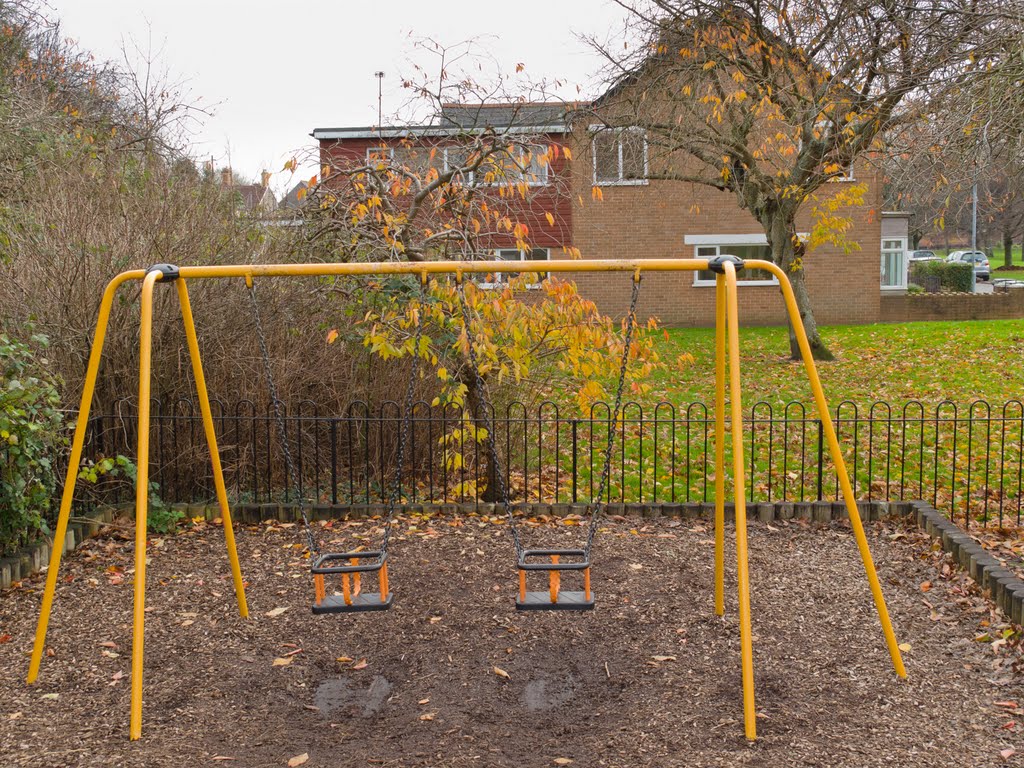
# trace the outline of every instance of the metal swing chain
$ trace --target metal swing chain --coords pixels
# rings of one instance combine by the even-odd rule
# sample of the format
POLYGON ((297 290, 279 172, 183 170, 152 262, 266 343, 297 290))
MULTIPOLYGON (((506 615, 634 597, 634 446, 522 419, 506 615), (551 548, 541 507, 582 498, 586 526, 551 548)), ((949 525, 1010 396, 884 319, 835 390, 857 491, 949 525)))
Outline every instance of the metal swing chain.
POLYGON ((394 484, 388 498, 385 518, 383 539, 380 549, 381 554, 380 559, 381 563, 386 558, 393 515, 400 497, 405 454, 409 435, 409 424, 412 418, 414 393, 420 355, 420 344, 422 335, 424 303, 426 283, 425 273, 420 285, 421 306, 416 316, 416 329, 413 348, 413 355, 407 387, 402 421, 400 431, 397 458, 397 472, 394 484))
POLYGON ((509 527, 513 540, 517 561, 522 559, 524 549, 516 525, 503 470, 498 455, 494 439, 493 409, 487 394, 486 386, 480 373, 476 354, 471 336, 469 312, 461 272, 457 277, 457 292, 460 303, 464 330, 467 336, 468 355, 476 387, 482 401, 484 422, 487 435, 486 439, 494 476, 497 483, 501 501, 509 521, 509 527))
POLYGON ((289 481, 295 489, 299 510, 303 520, 310 554, 320 555, 321 551, 303 502, 295 466, 291 453, 287 429, 271 368, 267 343, 261 319, 256 293, 255 282, 250 279, 248 288, 253 310, 254 322, 276 423, 278 430, 289 481))
POLYGON ((620 410, 634 326, 640 286, 640 277, 638 272, 634 279, 630 305, 627 320, 624 343, 619 372, 619 377, 613 410, 610 416, 607 445, 604 464, 593 509, 584 552, 588 562, 602 509, 602 499, 609 483, 611 462, 616 427, 620 410))

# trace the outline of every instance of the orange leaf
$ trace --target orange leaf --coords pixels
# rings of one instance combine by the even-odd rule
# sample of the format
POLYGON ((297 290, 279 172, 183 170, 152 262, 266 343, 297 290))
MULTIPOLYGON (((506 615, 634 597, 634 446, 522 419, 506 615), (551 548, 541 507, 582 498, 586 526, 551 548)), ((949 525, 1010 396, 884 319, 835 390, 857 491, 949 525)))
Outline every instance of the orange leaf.
POLYGON ((333 329, 328 332, 326 339, 328 345, 333 344, 337 339, 339 334, 336 329, 333 329))

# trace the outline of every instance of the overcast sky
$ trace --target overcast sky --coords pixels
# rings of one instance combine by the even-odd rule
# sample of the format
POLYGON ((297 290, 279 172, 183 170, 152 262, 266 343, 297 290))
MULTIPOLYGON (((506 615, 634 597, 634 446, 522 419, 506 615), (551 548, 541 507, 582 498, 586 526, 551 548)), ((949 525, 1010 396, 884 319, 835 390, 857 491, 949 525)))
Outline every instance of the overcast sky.
MULTIPOLYGON (((219 167, 228 164, 252 179, 264 168, 278 172, 296 149, 312 144, 308 134, 316 127, 376 124, 377 120, 377 70, 383 70, 383 112, 393 114, 409 97, 401 87, 401 75, 411 75, 411 61, 427 63, 428 58, 413 45, 416 39, 428 37, 450 46, 476 37, 508 74, 521 62, 532 80, 560 78, 568 82, 562 93, 571 99, 577 85, 587 88, 601 63, 573 33, 618 37, 625 13, 609 0, 519 0, 514 4, 461 0, 444 1, 402 0, 378 3, 356 0, 310 3, 220 0, 47 0, 52 15, 61 21, 64 33, 101 60, 122 60, 122 44, 154 50, 160 65, 186 84, 191 100, 212 108, 214 113, 196 133, 194 155, 201 159, 212 157, 219 167)), ((275 173, 273 186, 278 193, 296 182, 285 174, 275 173)))

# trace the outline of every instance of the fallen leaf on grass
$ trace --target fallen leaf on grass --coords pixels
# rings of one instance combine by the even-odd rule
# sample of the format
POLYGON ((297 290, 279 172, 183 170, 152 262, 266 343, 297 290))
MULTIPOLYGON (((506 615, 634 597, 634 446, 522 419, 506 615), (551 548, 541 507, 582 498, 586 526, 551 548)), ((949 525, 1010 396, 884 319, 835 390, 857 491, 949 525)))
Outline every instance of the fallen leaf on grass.
POLYGON ((920 584, 920 589, 922 592, 926 592, 930 590, 932 585, 930 581, 926 581, 920 584))
POLYGON ((349 663, 353 661, 354 660, 350 657, 345 656, 341 656, 337 657, 336 662, 341 663, 349 663))
POLYGON ((995 707, 996 706, 1013 709, 1019 708, 1019 704, 1014 701, 998 701, 994 702, 995 707))
POLYGON ((630 570, 642 570, 643 568, 643 564, 634 563, 629 565, 630 570))
POLYGON ((553 760, 554 764, 561 766, 566 766, 572 764, 573 760, 569 758, 560 757, 553 760))
POLYGON ((115 649, 118 647, 116 643, 111 641, 99 642, 99 646, 104 648, 115 649))
POLYGON ((7 719, 10 720, 15 720, 21 718, 24 714, 20 711, 13 713, 9 715, 7 719))
POLYGON ((657 662, 674 661, 678 660, 676 656, 666 655, 656 655, 651 658, 657 662))
POLYGON ((494 674, 500 677, 507 679, 512 679, 508 672, 494 665, 493 670, 494 674))
POLYGON ((55 700, 59 699, 59 694, 55 693, 42 694, 41 698, 45 700, 55 700))
POLYGON ((291 768, 296 768, 301 765, 302 765, 308 761, 309 757, 308 753, 301 753, 303 754, 294 757, 288 760, 287 765, 291 768))
POLYGON ((429 703, 430 699, 429 698, 425 698, 418 701, 419 706, 420 705, 424 705, 429 703))
POLYGON ((1000 751, 1000 756, 1005 760, 1007 760, 1015 754, 1016 754, 1016 750, 1013 748, 1008 748, 1000 751))
POLYGON ((281 666, 286 666, 293 663, 294 657, 283 657, 275 658, 272 664, 272 666, 276 667, 281 666))
POLYGON ((279 616, 288 610, 288 607, 277 607, 265 613, 264 615, 271 618, 279 616))
POLYGON ((0 634, 0 644, 10 642, 12 639, 12 635, 8 633, 3 633, 5 634, 0 634))
POLYGON ((436 713, 425 713, 419 717, 419 720, 424 721, 431 721, 435 719, 436 713))
POLYGON ((354 670, 360 670, 365 668, 369 665, 366 658, 362 658, 350 667, 354 670))
POLYGON ((912 645, 909 643, 901 643, 898 647, 900 651, 905 652, 910 652, 912 649, 912 645))

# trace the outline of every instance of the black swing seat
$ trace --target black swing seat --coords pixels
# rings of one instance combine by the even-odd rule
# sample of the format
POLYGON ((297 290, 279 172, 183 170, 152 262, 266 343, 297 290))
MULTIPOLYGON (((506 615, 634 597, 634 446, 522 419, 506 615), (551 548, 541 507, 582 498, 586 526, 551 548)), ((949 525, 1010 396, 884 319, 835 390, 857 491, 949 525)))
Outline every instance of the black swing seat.
POLYGON ((311 611, 317 615, 337 613, 351 613, 388 610, 392 604, 393 596, 388 585, 386 554, 379 550, 324 554, 318 557, 311 568, 314 578, 316 598, 311 611), (362 592, 362 574, 377 573, 380 592, 362 592), (341 575, 342 594, 326 595, 325 576, 341 575))
POLYGON ((519 595, 515 607, 520 611, 541 610, 585 611, 594 609, 595 604, 590 587, 590 564, 583 549, 537 549, 523 551, 518 563, 519 575, 519 595), (561 589, 561 571, 582 571, 585 588, 581 591, 567 591, 561 589), (548 573, 549 587, 548 591, 527 591, 526 586, 527 573, 541 570, 548 573), (544 561, 531 561, 532 558, 548 558, 544 561))

